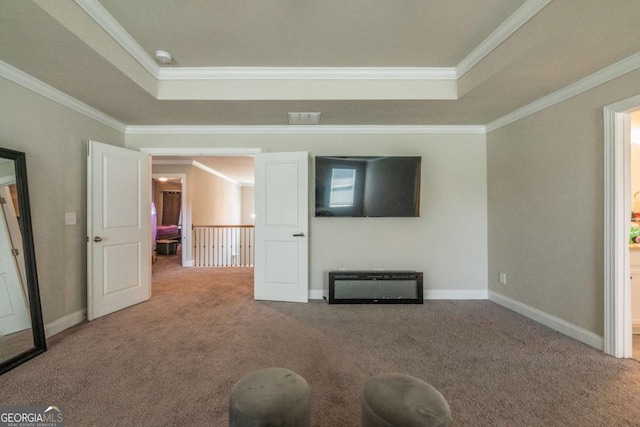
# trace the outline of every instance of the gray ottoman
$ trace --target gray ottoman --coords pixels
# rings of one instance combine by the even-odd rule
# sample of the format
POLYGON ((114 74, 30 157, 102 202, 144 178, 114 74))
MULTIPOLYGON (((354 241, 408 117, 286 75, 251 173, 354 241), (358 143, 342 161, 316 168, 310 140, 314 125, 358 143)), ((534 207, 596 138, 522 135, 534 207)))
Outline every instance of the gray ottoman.
POLYGON ((229 404, 229 427, 236 427, 299 427, 308 427, 310 423, 309 413, 310 401, 310 389, 304 378, 289 370, 281 368, 266 368, 248 374, 238 381, 232 389, 229 404))
POLYGON ((401 426, 405 427, 420 426, 451 426, 451 412, 448 404, 444 398, 434 387, 423 381, 408 375, 391 373, 376 376, 367 381, 363 387, 361 398, 361 427, 382 427, 401 426))

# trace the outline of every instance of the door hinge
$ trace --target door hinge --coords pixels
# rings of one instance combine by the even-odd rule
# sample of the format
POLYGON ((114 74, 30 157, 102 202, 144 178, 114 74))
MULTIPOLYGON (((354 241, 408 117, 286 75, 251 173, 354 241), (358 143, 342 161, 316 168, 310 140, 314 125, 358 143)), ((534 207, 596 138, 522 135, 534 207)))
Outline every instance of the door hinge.
POLYGON ((0 204, 4 204, 2 205, 6 204, 6 199, 4 197, 0 197, 0 204))
POLYGON ((13 256, 17 257, 19 254, 19 253, 18 249, 14 248, 10 251, 12 252, 13 256))

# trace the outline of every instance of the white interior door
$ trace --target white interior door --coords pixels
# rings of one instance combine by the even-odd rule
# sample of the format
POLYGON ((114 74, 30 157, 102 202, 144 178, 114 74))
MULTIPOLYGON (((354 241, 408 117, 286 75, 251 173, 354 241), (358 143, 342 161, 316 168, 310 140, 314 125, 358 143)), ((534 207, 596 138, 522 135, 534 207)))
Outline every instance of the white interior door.
POLYGON ((264 153, 255 155, 255 243, 254 298, 260 300, 308 302, 308 152, 296 152, 294 153, 264 153))
POLYGON ((22 234, 18 220, 18 215, 15 208, 10 188, 7 184, 0 186, 0 197, 6 201, 2 205, 2 209, 7 227, 8 234, 10 239, 11 245, 15 250, 14 260, 18 271, 20 282, 25 301, 29 300, 28 295, 26 275, 22 234))
POLYGON ((88 162, 88 285, 87 318, 92 320, 149 299, 151 295, 151 239, 150 160, 148 154, 96 142, 90 140, 88 162))
MULTIPOLYGON (((19 252, 14 252, 9 233, 7 221, 4 209, 0 209, 0 319, 0 336, 10 334, 31 328, 31 322, 28 312, 26 295, 25 295, 15 257, 19 252)), ((11 199, 5 199, 5 203, 11 203, 11 199)))

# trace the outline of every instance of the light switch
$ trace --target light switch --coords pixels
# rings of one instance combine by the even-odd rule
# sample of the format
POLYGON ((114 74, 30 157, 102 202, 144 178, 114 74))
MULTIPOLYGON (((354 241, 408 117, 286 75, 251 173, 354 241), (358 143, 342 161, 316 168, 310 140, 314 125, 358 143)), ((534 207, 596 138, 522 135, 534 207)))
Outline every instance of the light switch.
POLYGON ((76 225, 77 221, 76 220, 76 213, 74 212, 72 213, 65 213, 65 225, 76 225))

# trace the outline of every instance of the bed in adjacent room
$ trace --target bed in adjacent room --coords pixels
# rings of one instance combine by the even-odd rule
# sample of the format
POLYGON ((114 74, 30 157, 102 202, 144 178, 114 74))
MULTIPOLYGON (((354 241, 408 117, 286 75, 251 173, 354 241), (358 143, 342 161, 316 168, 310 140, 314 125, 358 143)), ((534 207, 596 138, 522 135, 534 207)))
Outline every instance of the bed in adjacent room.
POLYGON ((180 239, 181 231, 179 225, 158 225, 157 228, 156 240, 167 240, 180 239))

